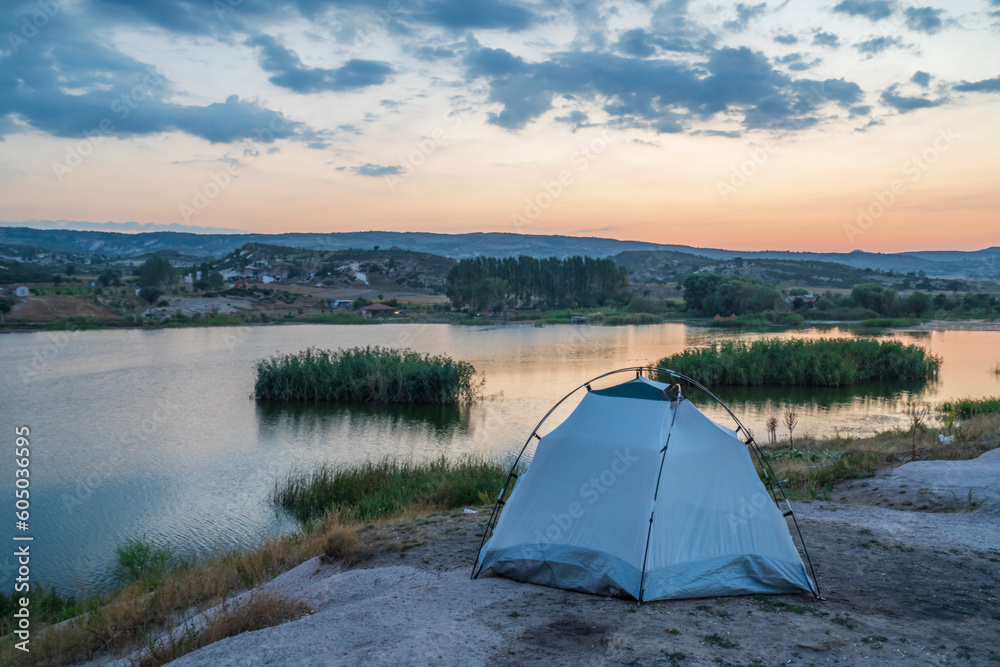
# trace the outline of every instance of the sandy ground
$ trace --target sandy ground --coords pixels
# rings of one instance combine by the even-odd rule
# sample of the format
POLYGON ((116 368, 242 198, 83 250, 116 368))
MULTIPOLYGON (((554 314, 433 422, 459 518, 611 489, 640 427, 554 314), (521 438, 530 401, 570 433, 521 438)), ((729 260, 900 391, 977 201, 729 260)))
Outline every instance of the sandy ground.
POLYGON ((1000 663, 1000 450, 995 450, 971 462, 914 462, 834 494, 835 502, 795 503, 824 597, 821 602, 807 595, 717 598, 637 604, 627 600, 600 597, 523 584, 490 575, 470 581, 470 569, 487 516, 456 513, 436 515, 362 533, 362 541, 382 544, 371 558, 352 569, 314 559, 270 582, 265 588, 307 602, 313 613, 293 622, 230 638, 179 659, 175 665, 822 665, 984 665, 1000 663), (936 511, 903 511, 880 505, 903 484, 936 493, 936 511), (943 501, 964 495, 972 487, 982 501, 972 509, 943 501))

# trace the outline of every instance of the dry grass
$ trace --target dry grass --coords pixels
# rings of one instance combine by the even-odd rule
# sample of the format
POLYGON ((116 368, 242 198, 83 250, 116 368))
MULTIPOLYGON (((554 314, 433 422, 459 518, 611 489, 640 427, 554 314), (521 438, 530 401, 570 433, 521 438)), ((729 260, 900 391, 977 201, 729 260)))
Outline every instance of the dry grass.
POLYGON ((131 662, 136 667, 158 667, 200 648, 233 636, 274 626, 289 620, 293 620, 310 612, 304 603, 291 601, 281 596, 258 592, 239 602, 223 603, 211 616, 210 620, 199 630, 189 626, 182 631, 173 633, 166 639, 154 643, 137 659, 131 662))
POLYGON ((953 429, 954 444, 944 445, 938 439, 939 430, 932 429, 917 432, 915 440, 908 430, 886 431, 867 438, 845 438, 825 440, 798 438, 794 450, 785 441, 761 446, 779 480, 788 480, 782 485, 791 497, 826 499, 834 484, 843 480, 873 476, 879 470, 898 466, 911 460, 915 450, 917 460, 963 460, 972 459, 1000 445, 1000 414, 976 416, 953 429))
POLYGON ((323 552, 323 559, 327 562, 339 561, 348 568, 366 559, 372 552, 371 548, 360 541, 356 529, 348 526, 341 526, 328 532, 323 552))

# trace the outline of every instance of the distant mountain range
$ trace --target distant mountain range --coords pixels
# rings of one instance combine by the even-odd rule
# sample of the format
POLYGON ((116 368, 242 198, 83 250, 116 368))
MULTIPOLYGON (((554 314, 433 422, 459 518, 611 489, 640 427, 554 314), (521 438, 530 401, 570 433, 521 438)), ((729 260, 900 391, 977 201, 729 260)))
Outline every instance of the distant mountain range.
POLYGON ((773 251, 738 251, 601 238, 505 233, 446 234, 422 232, 351 232, 265 234, 247 233, 219 234, 213 233, 157 232, 129 233, 3 226, 11 223, 0 223, 0 245, 33 247, 50 252, 98 254, 111 258, 132 258, 164 251, 191 257, 221 257, 250 242, 317 250, 370 249, 376 246, 386 249, 393 247, 459 259, 478 256, 501 257, 523 255, 564 258, 575 255, 610 257, 626 251, 666 251, 719 260, 738 258, 831 262, 857 268, 903 273, 924 271, 929 277, 1000 278, 1000 246, 976 251, 921 251, 905 253, 874 253, 859 251, 840 253, 773 251))

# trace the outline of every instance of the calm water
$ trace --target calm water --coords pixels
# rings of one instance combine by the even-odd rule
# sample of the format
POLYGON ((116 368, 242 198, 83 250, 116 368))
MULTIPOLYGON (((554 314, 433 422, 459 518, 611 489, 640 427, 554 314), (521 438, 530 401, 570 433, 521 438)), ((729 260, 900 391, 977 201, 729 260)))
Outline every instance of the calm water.
MULTIPOLYGON (((266 501, 274 480, 291 469, 321 461, 347 463, 388 455, 422 459, 476 452, 505 457, 518 450, 534 425, 556 400, 584 381, 614 368, 647 363, 681 350, 739 334, 669 324, 639 327, 519 327, 485 328, 441 325, 303 326, 20 334, 0 335, 0 366, 5 370, 0 403, 11 447, 15 424, 31 427, 32 578, 67 591, 99 590, 109 585, 115 546, 128 538, 144 536, 192 555, 242 545, 293 527, 290 521, 274 513, 266 501), (254 360, 278 352, 294 352, 309 346, 337 347, 369 344, 400 346, 470 361, 487 376, 486 393, 503 396, 470 408, 388 408, 356 407, 262 408, 250 400, 254 360)), ((763 436, 766 417, 794 404, 801 418, 796 434, 866 434, 902 423, 898 404, 912 394, 929 401, 1000 394, 1000 379, 989 371, 1000 358, 1000 332, 933 332, 895 335, 944 357, 940 379, 932 384, 839 390, 759 389, 720 392, 747 426, 763 436)), ((0 563, 0 586, 9 591, 16 570, 9 554, 0 563)), ((786 337, 848 336, 849 332, 787 332, 786 337)), ((13 490, 13 464, 3 476, 5 488, 13 490)), ((729 423, 720 410, 702 405, 719 422, 729 423)), ((8 516, 7 540, 15 517, 8 516)))

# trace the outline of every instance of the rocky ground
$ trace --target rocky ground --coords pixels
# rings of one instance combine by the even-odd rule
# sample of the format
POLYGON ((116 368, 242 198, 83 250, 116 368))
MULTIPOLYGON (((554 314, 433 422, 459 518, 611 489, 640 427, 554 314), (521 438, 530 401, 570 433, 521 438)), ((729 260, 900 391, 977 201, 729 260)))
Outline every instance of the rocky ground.
POLYGON ((307 604, 312 613, 293 622, 223 640, 175 661, 179 665, 820 665, 1000 665, 1000 451, 992 451, 972 462, 914 462, 873 478, 863 487, 856 481, 833 494, 833 501, 794 504, 824 596, 820 601, 808 595, 752 596, 657 602, 642 604, 523 584, 490 575, 470 581, 469 574, 487 516, 456 513, 435 515, 362 532, 361 538, 375 553, 350 569, 314 558, 264 587, 307 604), (938 498, 922 511, 887 507, 891 493, 900 498, 938 498), (966 496, 971 487, 979 503, 973 507, 944 500, 966 496), (918 485, 915 490, 898 493, 901 484, 918 485))

